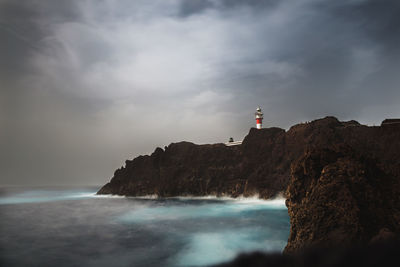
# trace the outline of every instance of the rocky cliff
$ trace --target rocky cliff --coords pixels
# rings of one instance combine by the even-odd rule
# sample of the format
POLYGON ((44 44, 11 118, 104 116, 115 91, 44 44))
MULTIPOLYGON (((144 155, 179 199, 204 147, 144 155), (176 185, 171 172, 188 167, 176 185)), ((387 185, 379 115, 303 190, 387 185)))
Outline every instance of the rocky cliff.
POLYGON ((291 231, 285 251, 291 252, 317 245, 330 247, 362 245, 397 236, 400 232, 400 124, 377 127, 369 127, 353 124, 352 126, 336 128, 330 135, 336 141, 326 146, 312 145, 308 147, 301 157, 292 162, 291 169, 291 177, 289 181, 286 194, 287 198, 286 202, 291 222, 291 231))
POLYGON ((399 159, 395 158, 387 162, 381 162, 376 159, 369 158, 352 148, 339 146, 325 149, 313 149, 307 152, 292 165, 292 173, 287 192, 287 205, 291 223, 291 231, 285 251, 292 252, 309 247, 319 246, 332 247, 342 246, 347 247, 366 244, 393 237, 400 233, 400 180, 398 175, 399 159))
POLYGON ((355 122, 351 123, 341 122, 331 116, 314 122, 294 126, 288 131, 278 128, 269 128, 258 130, 253 127, 243 141, 243 145, 227 147, 223 144, 205 145, 197 145, 187 142, 173 143, 164 149, 158 148, 150 155, 138 157, 132 160, 127 160, 125 166, 114 173, 114 177, 97 193, 102 194, 114 194, 131 196, 150 195, 154 194, 164 197, 182 195, 194 195, 198 196, 209 195, 226 195, 236 197, 240 195, 249 196, 257 194, 262 198, 268 198, 285 191, 290 177, 290 166, 293 161, 302 155, 307 147, 312 146, 320 147, 334 144, 342 139, 338 132, 343 132, 345 128, 361 127, 355 122))
POLYGON ((150 195, 155 194, 162 197, 185 195, 201 196, 206 195, 249 196, 257 194, 263 198, 269 198, 281 192, 285 192, 291 223, 291 232, 285 251, 289 253, 316 244, 323 244, 327 246, 367 243, 399 233, 400 209, 400 124, 383 125, 379 127, 368 127, 353 121, 341 122, 332 116, 293 126, 287 131, 277 128, 269 128, 258 130, 252 128, 241 145, 228 147, 222 144, 206 145, 196 145, 188 142, 174 143, 164 149, 158 148, 150 156, 142 156, 126 161, 125 167, 117 170, 110 182, 100 189, 99 194, 115 194, 131 196, 150 195))

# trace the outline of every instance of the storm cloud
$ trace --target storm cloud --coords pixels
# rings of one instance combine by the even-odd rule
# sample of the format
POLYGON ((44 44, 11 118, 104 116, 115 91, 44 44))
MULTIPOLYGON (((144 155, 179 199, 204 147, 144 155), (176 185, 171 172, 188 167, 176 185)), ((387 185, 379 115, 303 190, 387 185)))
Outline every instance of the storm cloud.
POLYGON ((243 138, 254 124, 253 113, 258 104, 264 109, 266 126, 288 127, 294 123, 330 115, 337 116, 340 120, 355 119, 368 124, 378 124, 386 117, 400 117, 400 5, 400 1, 346 0, 333 1, 325 0, 141 0, 67 1, 39 0, 21 1, 1 0, 0 8, 0 184, 102 184, 110 178, 114 170, 122 165, 125 159, 152 152, 156 147, 183 140, 199 143, 225 142, 231 136, 237 139, 243 138))

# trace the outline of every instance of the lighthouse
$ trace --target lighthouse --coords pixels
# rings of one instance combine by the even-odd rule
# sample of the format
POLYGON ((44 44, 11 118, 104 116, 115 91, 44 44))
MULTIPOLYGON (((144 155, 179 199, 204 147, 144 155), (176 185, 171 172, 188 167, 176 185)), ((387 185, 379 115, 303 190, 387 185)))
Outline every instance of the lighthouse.
POLYGON ((263 114, 260 107, 257 107, 255 114, 256 126, 257 129, 261 129, 262 127, 263 114))

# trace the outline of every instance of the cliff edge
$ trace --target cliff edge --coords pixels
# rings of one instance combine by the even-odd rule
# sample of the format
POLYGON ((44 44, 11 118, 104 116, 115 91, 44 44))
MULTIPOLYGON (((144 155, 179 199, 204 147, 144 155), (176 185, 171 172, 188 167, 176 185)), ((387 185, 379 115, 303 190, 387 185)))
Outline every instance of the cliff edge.
POLYGON ((156 195, 166 197, 189 195, 200 196, 211 195, 236 197, 240 195, 247 196, 257 195, 266 199, 286 190, 290 175, 290 166, 293 161, 302 155, 308 146, 327 146, 338 142, 340 138, 337 134, 338 128, 347 128, 346 123, 340 122, 332 116, 308 123, 295 125, 288 131, 278 128, 267 128, 259 130, 252 128, 240 146, 227 146, 223 144, 203 145, 197 145, 187 142, 172 143, 164 149, 158 148, 150 155, 140 156, 132 160, 127 160, 125 166, 115 171, 113 179, 99 190, 98 194, 113 194, 131 196, 156 195))

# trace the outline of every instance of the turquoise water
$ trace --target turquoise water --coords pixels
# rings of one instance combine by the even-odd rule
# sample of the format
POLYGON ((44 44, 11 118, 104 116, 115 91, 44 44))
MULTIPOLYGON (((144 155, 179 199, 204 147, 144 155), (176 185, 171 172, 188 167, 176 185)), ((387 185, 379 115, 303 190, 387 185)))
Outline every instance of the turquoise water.
POLYGON ((94 191, 86 189, 86 191, 78 190, 48 190, 38 189, 36 190, 31 190, 19 192, 4 197, 0 197, 0 204, 13 204, 34 203, 47 202, 63 200, 74 199, 79 199, 93 197, 94 191))
POLYGON ((9 188, 0 190, 0 212, 2 216, 0 223, 0 265, 11 266, 185 266, 206 266, 233 259, 238 253, 257 250, 262 251, 281 251, 286 244, 289 233, 289 218, 283 200, 264 201, 253 199, 179 198, 160 199, 150 198, 132 198, 95 196, 96 188, 75 188, 71 189, 49 188, 9 188))

